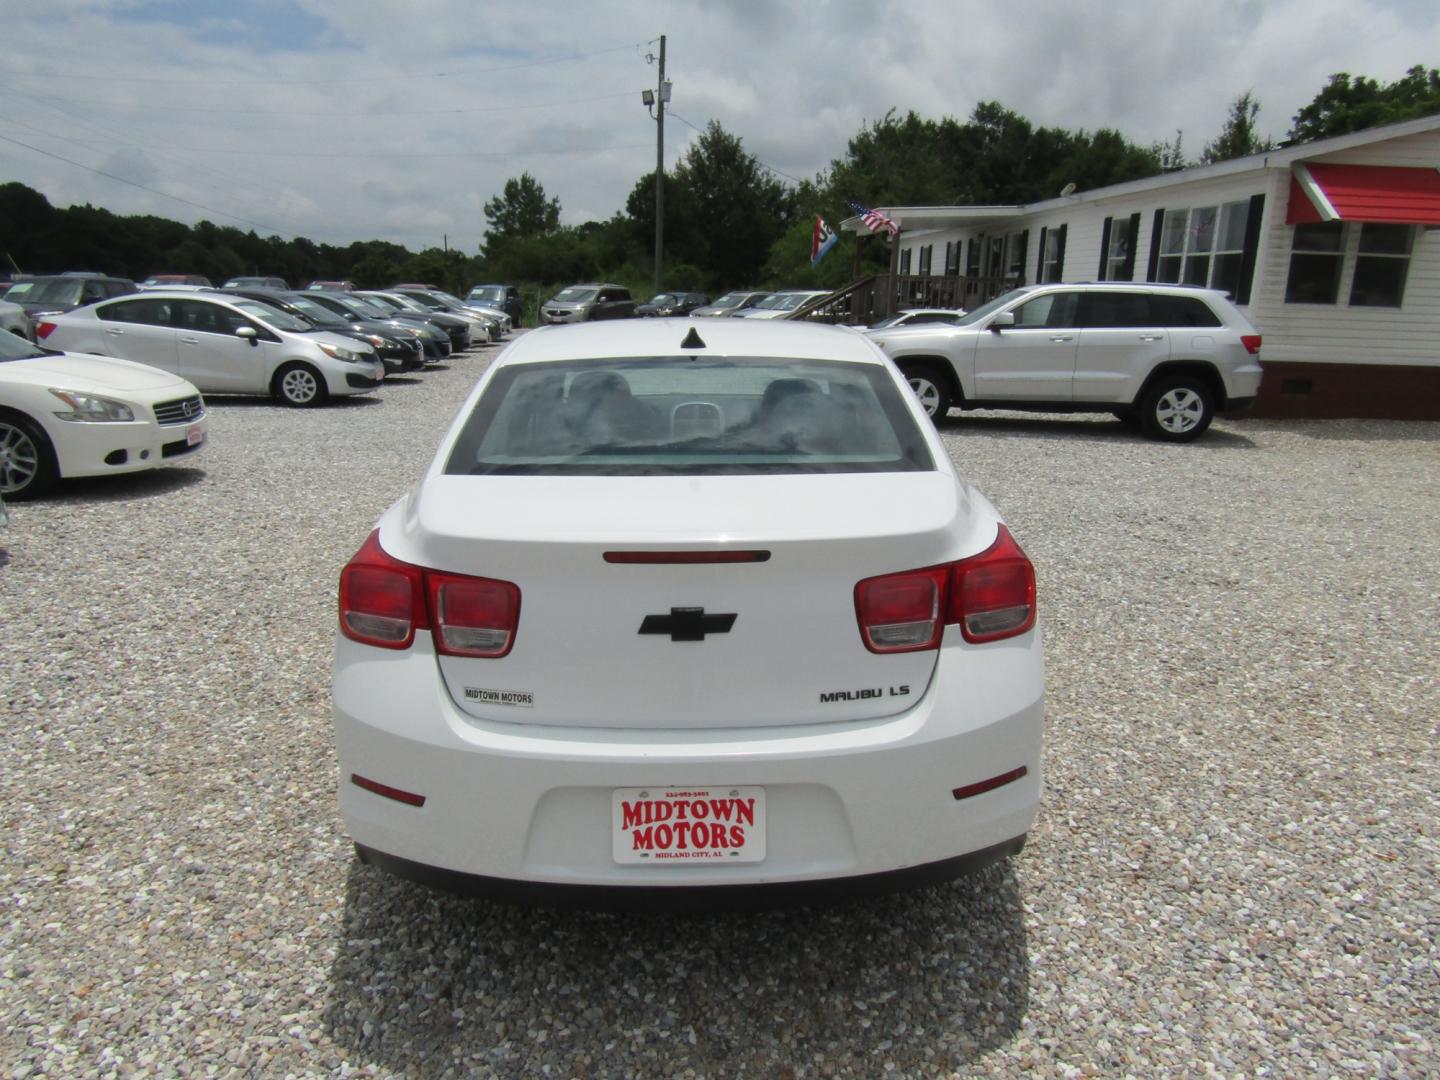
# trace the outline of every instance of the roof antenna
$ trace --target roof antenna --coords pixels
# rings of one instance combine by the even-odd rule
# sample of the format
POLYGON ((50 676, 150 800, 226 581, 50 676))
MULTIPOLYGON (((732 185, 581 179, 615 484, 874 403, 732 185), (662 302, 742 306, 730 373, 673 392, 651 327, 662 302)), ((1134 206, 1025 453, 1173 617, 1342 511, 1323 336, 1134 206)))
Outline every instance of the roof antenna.
POLYGON ((707 347, 706 343, 701 339, 696 328, 692 325, 680 346, 683 349, 702 349, 707 347))

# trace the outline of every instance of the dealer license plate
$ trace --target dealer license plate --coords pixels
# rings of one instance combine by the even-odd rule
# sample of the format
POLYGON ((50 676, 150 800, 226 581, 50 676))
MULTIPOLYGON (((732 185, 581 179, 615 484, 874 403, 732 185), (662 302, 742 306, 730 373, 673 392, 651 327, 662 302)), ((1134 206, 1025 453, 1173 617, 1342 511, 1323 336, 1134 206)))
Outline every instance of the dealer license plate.
POLYGON ((204 440, 204 429, 197 427, 187 431, 186 440, 188 446, 195 446, 201 444, 204 440))
POLYGON ((687 865, 698 863, 746 863, 763 861, 766 851, 765 790, 760 787, 723 787, 711 788, 656 788, 614 789, 612 799, 612 852, 616 863, 687 865))

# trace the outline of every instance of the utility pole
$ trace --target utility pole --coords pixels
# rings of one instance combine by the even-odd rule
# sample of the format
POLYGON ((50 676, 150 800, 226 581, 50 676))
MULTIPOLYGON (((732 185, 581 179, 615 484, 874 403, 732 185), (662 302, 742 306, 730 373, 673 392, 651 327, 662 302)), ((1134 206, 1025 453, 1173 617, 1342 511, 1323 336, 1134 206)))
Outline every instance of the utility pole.
POLYGON ((664 115, 666 99, 665 65, 666 53, 666 37, 662 33, 660 40, 657 90, 656 94, 657 150, 656 183, 655 290, 657 294, 662 290, 663 267, 663 190, 664 168, 663 164, 664 128, 664 115))

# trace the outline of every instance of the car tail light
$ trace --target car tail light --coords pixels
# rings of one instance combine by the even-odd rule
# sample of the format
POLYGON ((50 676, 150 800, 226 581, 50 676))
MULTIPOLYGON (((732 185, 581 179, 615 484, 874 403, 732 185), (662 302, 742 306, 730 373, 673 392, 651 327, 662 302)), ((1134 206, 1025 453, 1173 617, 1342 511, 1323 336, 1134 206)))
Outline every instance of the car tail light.
POLYGON ((40 321, 34 327, 37 338, 42 339, 46 338, 57 328, 57 324, 49 321, 40 321))
POLYGON ((1029 630, 1036 620, 1036 589, 1033 565, 1004 525, 1000 525, 996 540, 987 551, 952 565, 949 622, 958 623, 966 640, 976 644, 1014 636, 1029 630))
POLYGON ((429 570, 396 559, 382 549, 374 531, 341 573, 339 593, 339 620, 341 632, 352 640, 377 647, 404 651, 412 645, 415 631, 436 628, 435 645, 440 654, 495 658, 505 656, 513 646, 520 608, 520 591, 513 583, 429 570))
POLYGON ((431 572, 425 574, 436 636, 437 650, 443 654, 476 657, 501 658, 510 651, 519 616, 520 596, 519 588, 508 582, 431 572))
POLYGON ((992 547, 973 557, 937 567, 880 576, 861 581, 855 588, 855 603, 862 639, 868 650, 878 653, 910 652, 938 648, 945 624, 957 624, 967 642, 985 643, 1023 634, 1034 626, 1036 618, 1035 578, 1032 563, 1002 524, 992 547))
POLYGON ((938 646, 943 626, 940 618, 946 588, 947 568, 941 567, 867 579, 855 586, 855 602, 863 639, 871 652, 884 653, 915 651, 938 646))
POLYGON ((1256 334, 1251 335, 1242 335, 1240 340, 1249 355, 1257 355, 1260 351, 1262 340, 1262 335, 1256 334))
POLYGON ((393 558, 379 546, 378 531, 372 533, 341 573, 339 595, 339 614, 342 633, 359 642, 384 648, 403 650, 412 644, 415 629, 429 627, 422 586, 423 572, 418 568, 393 558))

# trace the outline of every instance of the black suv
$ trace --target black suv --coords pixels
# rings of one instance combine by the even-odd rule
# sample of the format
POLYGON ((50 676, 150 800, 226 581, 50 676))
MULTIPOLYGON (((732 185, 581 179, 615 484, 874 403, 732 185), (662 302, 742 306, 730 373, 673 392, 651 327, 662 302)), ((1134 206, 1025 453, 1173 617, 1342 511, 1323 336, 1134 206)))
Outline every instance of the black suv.
POLYGON ((475 285, 466 296, 467 302, 473 302, 501 310, 511 317, 514 326, 520 326, 523 314, 523 300, 517 287, 512 285, 494 284, 475 285))
POLYGON ((657 294, 646 303, 638 305, 635 310, 635 315, 643 317, 670 317, 687 315, 696 309, 709 304, 708 297, 698 292, 666 292, 657 294))

